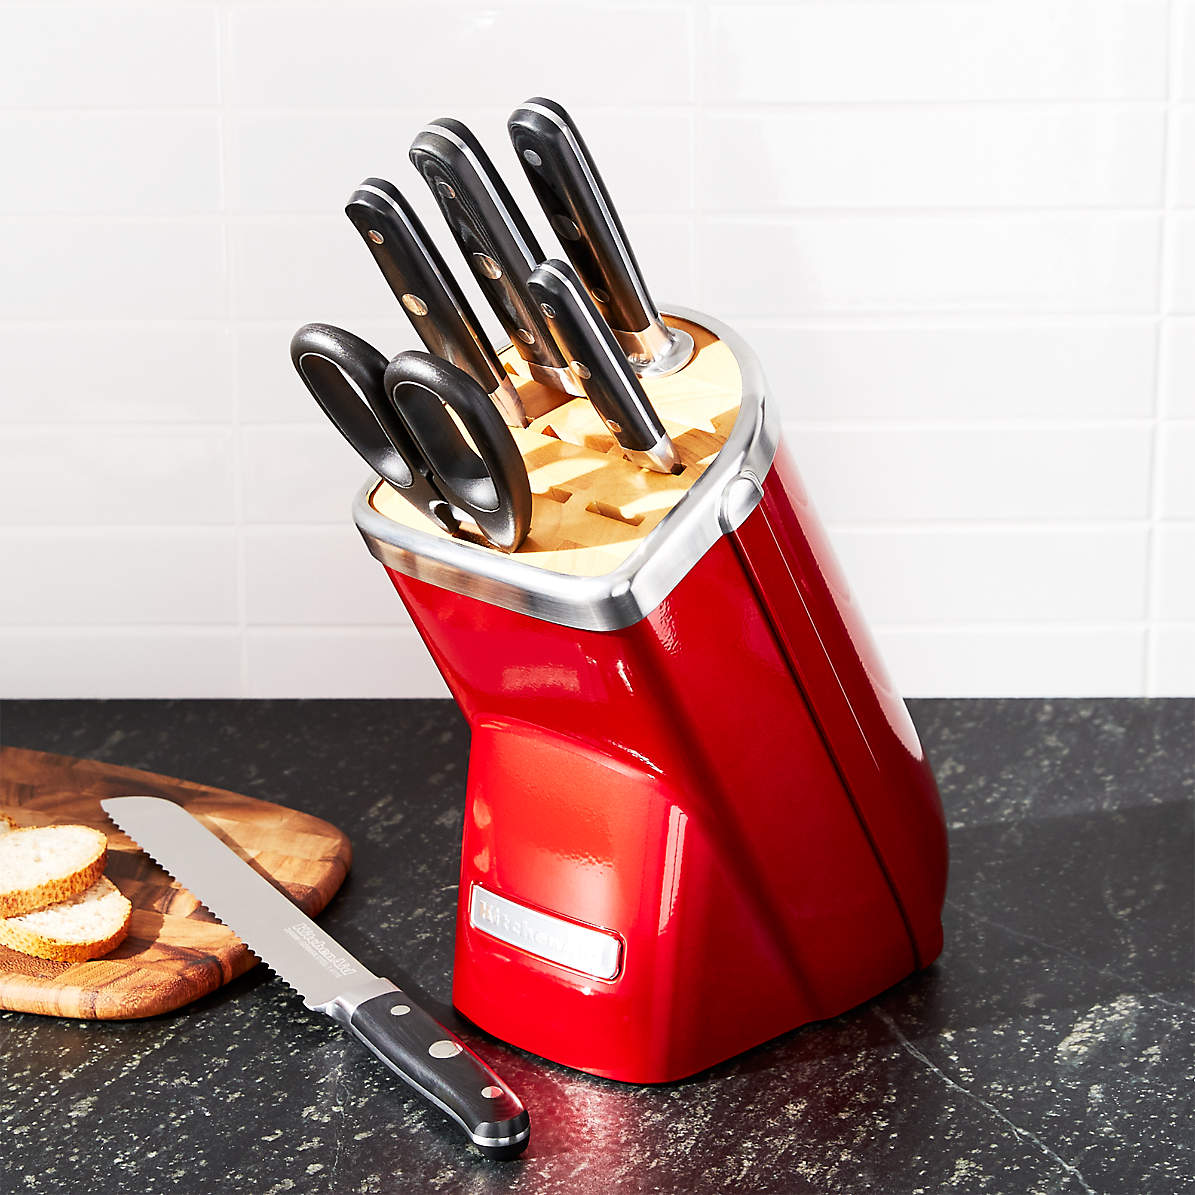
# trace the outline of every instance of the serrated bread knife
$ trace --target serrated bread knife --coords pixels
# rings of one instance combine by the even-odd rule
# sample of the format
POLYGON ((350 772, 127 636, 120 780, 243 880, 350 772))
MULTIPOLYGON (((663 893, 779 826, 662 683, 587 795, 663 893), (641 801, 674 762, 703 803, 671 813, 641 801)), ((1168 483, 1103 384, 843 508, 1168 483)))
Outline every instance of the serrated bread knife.
POLYGON ((518 1098, 478 1056, 391 982, 370 972, 285 896, 179 805, 158 797, 130 796, 105 799, 100 804, 113 821, 248 945, 264 962, 302 995, 307 1006, 341 1023, 417 1092, 456 1121, 483 1155, 497 1159, 515 1158, 526 1148, 530 1133, 529 1115, 518 1098))

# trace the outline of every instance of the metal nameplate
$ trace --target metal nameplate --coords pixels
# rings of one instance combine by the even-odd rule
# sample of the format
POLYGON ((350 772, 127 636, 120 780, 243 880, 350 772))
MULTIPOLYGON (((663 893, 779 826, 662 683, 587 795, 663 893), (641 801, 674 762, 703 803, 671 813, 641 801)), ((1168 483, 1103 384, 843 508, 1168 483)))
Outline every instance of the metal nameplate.
POLYGON ((602 980, 612 980, 619 971, 621 959, 621 941, 610 933, 576 924, 559 917, 529 908, 510 899, 491 892, 474 883, 470 895, 469 922, 472 927, 545 960, 602 980))

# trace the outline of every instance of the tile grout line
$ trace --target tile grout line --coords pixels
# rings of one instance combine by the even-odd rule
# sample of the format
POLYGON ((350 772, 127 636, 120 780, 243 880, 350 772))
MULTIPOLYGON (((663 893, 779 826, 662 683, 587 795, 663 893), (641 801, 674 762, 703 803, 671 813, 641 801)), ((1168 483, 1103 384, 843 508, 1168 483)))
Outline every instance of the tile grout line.
POLYGON ((1174 257, 1179 108, 1177 98, 1184 38, 1187 32, 1179 0, 1167 0, 1168 44, 1161 191, 1162 202, 1158 254, 1156 350, 1152 423, 1150 435, 1150 492, 1145 585, 1147 621, 1142 672, 1142 691, 1145 696, 1154 696, 1158 687, 1157 628, 1162 601, 1161 538, 1164 508, 1164 478, 1163 444, 1166 430, 1165 399, 1170 360, 1171 295, 1174 278, 1174 257))
POLYGON ((240 346, 235 317, 235 287, 231 224, 227 218, 231 205, 231 171, 233 167, 229 90, 230 40, 230 13, 226 4, 216 6, 219 115, 221 225, 224 250, 226 316, 231 335, 232 397, 233 530, 235 546, 235 592, 238 647, 238 697, 249 696, 249 676, 247 626, 247 548, 245 532, 245 456, 242 425, 243 403, 240 363, 240 346))

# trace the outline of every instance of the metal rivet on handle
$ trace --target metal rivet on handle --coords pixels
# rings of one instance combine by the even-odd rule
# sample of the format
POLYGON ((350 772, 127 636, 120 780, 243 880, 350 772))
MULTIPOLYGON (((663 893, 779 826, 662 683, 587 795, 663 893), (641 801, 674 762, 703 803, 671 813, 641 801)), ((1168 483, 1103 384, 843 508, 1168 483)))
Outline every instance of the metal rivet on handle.
POLYGON ((616 434, 622 431, 622 427, 616 420, 607 419, 605 422, 609 429, 616 434))
POLYGON ((592 289, 591 294, 596 303, 608 304, 610 300, 610 296, 604 291, 600 289, 592 289))
POLYGON ((535 338, 534 334, 527 330, 519 327, 516 331, 517 337, 523 342, 528 345, 535 343, 535 338))
POLYGON ((422 316, 427 314, 428 308, 425 302, 417 296, 411 293, 403 294, 401 301, 405 308, 411 313, 417 316, 422 316))
POLYGON ((499 1098, 503 1094, 502 1089, 494 1085, 489 1085, 482 1089, 481 1094, 485 1097, 491 1099, 499 1098))
POLYGON ((542 165, 542 159, 538 153, 531 149, 527 149, 523 151, 523 157, 528 163, 534 167, 538 167, 542 165))
POLYGON ((588 367, 578 361, 572 361, 570 364, 571 369, 577 376, 583 380, 591 378, 591 372, 588 367))
POLYGON ((561 213, 550 218, 552 226, 559 236, 566 240, 579 240, 581 235, 577 225, 569 218, 561 213))
POLYGON ((554 308, 549 303, 542 303, 540 306, 544 316, 549 319, 555 318, 556 312, 554 308))
POLYGON ((389 1010, 391 1016, 400 1016, 408 1014, 411 1010, 410 1006, 403 1004, 396 1004, 389 1010))
POLYGON ((459 1042, 443 1039, 433 1043, 428 1049, 429 1056, 439 1059, 447 1059, 458 1055, 463 1048, 459 1042))
POLYGON ((371 241, 376 244, 381 244, 384 242, 384 238, 382 234, 376 230, 368 230, 368 236, 371 241))
POLYGON ((438 179, 435 184, 436 188, 442 196, 448 199, 452 199, 456 198, 456 194, 455 190, 446 180, 438 179))
POLYGON ((493 258, 485 254, 475 252, 472 256, 477 269, 487 278, 496 280, 502 277, 502 269, 493 258))

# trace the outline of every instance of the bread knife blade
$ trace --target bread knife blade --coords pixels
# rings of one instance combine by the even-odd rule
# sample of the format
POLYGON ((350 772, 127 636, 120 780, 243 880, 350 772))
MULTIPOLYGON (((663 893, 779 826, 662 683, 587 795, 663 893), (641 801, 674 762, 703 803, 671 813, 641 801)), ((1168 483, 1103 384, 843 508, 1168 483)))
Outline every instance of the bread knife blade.
POLYGON ((530 1134, 529 1115, 516 1095, 475 1053, 390 981, 373 974, 277 889, 181 806, 161 798, 143 796, 107 798, 100 803, 114 823, 188 890, 303 998, 308 1008, 325 1013, 343 1026, 420 1095, 453 1119, 483 1155, 497 1159, 514 1158, 526 1148, 530 1134))

